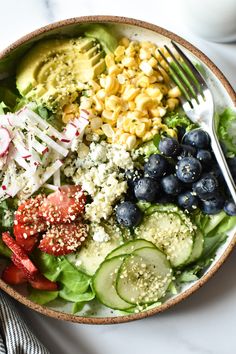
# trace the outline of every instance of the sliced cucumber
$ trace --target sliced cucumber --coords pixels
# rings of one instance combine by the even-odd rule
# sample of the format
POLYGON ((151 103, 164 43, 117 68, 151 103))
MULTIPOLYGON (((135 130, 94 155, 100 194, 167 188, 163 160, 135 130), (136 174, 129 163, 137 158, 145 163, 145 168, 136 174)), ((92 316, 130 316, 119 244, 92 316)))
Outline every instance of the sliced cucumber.
POLYGON ((107 224, 109 225, 104 225, 104 229, 111 239, 105 242, 100 242, 94 241, 93 236, 93 229, 90 229, 90 234, 85 242, 79 252, 74 255, 67 256, 68 260, 77 266, 82 271, 89 275, 93 275, 109 253, 114 249, 115 249, 123 243, 122 233, 119 227, 115 225, 111 225, 107 224))
POLYGON ((192 251, 190 256, 186 263, 188 264, 193 262, 197 260, 201 255, 203 251, 204 239, 203 233, 199 230, 197 230, 195 237, 192 251))
POLYGON ((116 283, 116 279, 118 271, 122 263, 126 256, 119 256, 104 261, 96 272, 93 278, 93 288, 99 301, 105 305, 109 307, 114 309, 125 310, 129 309, 133 306, 131 304, 123 300, 118 294, 115 287, 116 283))
POLYGON ((161 251, 156 248, 146 248, 146 247, 137 250, 125 258, 118 272, 116 284, 116 288, 117 292, 122 299, 131 304, 135 304, 137 305, 153 303, 164 296, 168 287, 172 280, 172 270, 167 258, 161 251))
POLYGON ((184 265, 189 258, 191 254, 193 246, 193 242, 196 227, 192 223, 191 221, 179 208, 172 205, 166 205, 162 206, 156 205, 149 208, 146 212, 143 222, 135 230, 137 238, 145 239, 153 243, 166 254, 172 265, 172 266, 177 267, 184 265))
POLYGON ((107 255, 106 259, 109 259, 113 257, 126 254, 130 254, 136 250, 141 248, 146 247, 156 248, 156 246, 152 243, 148 241, 140 239, 136 239, 138 240, 134 240, 127 242, 114 250, 110 253, 107 255))

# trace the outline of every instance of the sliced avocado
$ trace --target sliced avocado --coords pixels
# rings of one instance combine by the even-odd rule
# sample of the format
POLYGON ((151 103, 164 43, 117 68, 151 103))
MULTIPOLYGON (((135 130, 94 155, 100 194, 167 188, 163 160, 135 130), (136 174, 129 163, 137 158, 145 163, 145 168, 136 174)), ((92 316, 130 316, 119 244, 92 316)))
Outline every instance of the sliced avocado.
POLYGON ((118 44, 117 41, 116 36, 113 35, 108 28, 99 24, 90 24, 92 25, 88 25, 85 31, 85 36, 95 38, 100 42, 102 46, 106 53, 113 52, 114 52, 118 44))
POLYGON ((20 94, 30 100, 34 100, 44 105, 53 111, 57 111, 57 107, 61 107, 68 102, 68 96, 72 95, 74 100, 78 96, 78 92, 77 82, 85 83, 94 78, 105 70, 104 54, 99 43, 93 38, 80 37, 75 39, 51 39, 37 43, 22 59, 17 69, 16 84, 20 94))

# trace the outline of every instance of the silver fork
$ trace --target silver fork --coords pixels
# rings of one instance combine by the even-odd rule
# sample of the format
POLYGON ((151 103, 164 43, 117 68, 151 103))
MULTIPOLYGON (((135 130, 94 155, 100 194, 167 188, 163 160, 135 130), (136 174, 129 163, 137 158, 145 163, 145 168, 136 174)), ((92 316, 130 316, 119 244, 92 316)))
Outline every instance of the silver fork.
POLYGON ((172 40, 172 44, 179 56, 176 56, 166 45, 164 46, 169 55, 168 59, 159 49, 159 53, 170 69, 170 74, 159 61, 158 65, 164 70, 180 88, 182 92, 180 99, 184 110, 186 114, 192 122, 199 124, 210 136, 212 148, 231 195, 236 204, 236 186, 228 166, 216 133, 216 128, 214 116, 214 101, 210 89, 209 89, 205 80, 193 64, 178 46, 172 40))

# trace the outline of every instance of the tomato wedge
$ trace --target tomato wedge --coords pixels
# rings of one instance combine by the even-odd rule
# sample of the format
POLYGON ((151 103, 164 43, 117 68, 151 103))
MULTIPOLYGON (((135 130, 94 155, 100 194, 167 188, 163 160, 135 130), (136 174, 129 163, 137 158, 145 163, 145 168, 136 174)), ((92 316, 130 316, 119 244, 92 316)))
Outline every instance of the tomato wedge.
POLYGON ((53 282, 44 277, 42 274, 38 274, 35 278, 34 280, 29 280, 29 282, 33 288, 40 290, 51 291, 55 291, 59 288, 58 287, 56 282, 53 282))
POLYGON ((22 270, 15 266, 16 265, 12 263, 6 267, 3 271, 1 278, 8 284, 13 285, 17 285, 22 284, 27 282, 27 279, 24 272, 22 270))
POLYGON ((85 195, 82 190, 80 186, 66 185, 61 187, 55 192, 49 195, 43 202, 39 209, 41 214, 45 220, 52 224, 69 223, 76 220, 76 219, 84 210, 86 199, 85 195))
POLYGON ((10 249, 13 253, 12 258, 11 256, 12 261, 16 266, 16 267, 20 269, 24 272, 26 277, 29 278, 34 279, 34 276, 38 273, 38 269, 37 269, 21 246, 18 245, 14 239, 10 236, 9 232, 4 232, 2 235, 2 240, 10 249))

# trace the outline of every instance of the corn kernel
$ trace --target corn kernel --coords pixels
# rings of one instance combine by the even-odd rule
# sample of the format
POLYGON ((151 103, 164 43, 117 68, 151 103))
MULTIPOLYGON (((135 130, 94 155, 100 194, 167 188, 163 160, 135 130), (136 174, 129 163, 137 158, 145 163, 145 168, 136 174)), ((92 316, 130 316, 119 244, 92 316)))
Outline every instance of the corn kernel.
POLYGON ((152 99, 146 94, 138 94, 140 95, 136 96, 135 101, 137 109, 137 110, 141 111, 146 109, 151 108, 151 107, 153 103, 152 99))
POLYGON ((120 45, 115 49, 114 54, 116 57, 120 57, 124 55, 125 51, 125 47, 120 45))
POLYGON ((142 141, 145 142, 151 140, 153 137, 151 132, 147 132, 142 138, 142 141))
POLYGON ((136 126, 135 132, 137 136, 141 138, 145 135, 146 131, 146 127, 145 123, 138 123, 136 126))
POLYGON ((153 72, 153 69, 150 64, 146 61, 142 61, 139 66, 139 68, 143 71, 145 75, 150 76, 152 76, 153 72))
POLYGON ((168 99, 167 100, 167 104, 168 108, 172 111, 178 106, 179 102, 180 101, 176 98, 170 98, 168 99))
POLYGON ((136 107, 136 106, 135 102, 131 101, 130 102, 129 100, 128 105, 129 110, 134 111, 136 107))
POLYGON ((116 110, 117 107, 122 105, 122 102, 120 98, 114 95, 112 95, 110 96, 105 98, 105 109, 108 110, 112 111, 116 110))
POLYGON ((139 58, 142 60, 150 59, 151 57, 151 52, 149 50, 142 48, 141 47, 139 54, 139 58))
POLYGON ((103 123, 101 118, 99 117, 95 117, 93 118, 92 118, 90 122, 91 128, 93 130, 97 130, 102 126, 102 122, 103 123))
POLYGON ((133 135, 129 135, 131 136, 128 136, 126 140, 126 144, 125 144, 127 149, 130 150, 131 150, 135 147, 137 140, 135 136, 133 135))
POLYGON ((122 133, 119 138, 119 142, 120 144, 124 144, 125 146, 127 139, 130 135, 129 133, 122 133))
POLYGON ((178 86, 176 86, 174 87, 168 91, 168 96, 171 98, 177 98, 181 96, 181 92, 178 86))
POLYGON ((84 96, 83 95, 80 99, 80 108, 83 109, 87 109, 91 108, 92 104, 92 99, 90 98, 88 98, 84 96))
POLYGON ((157 98, 161 101, 163 97, 163 95, 159 87, 155 85, 152 85, 148 87, 145 92, 151 97, 153 98, 157 98))
POLYGON ((124 57, 122 60, 122 65, 125 67, 132 67, 136 66, 136 62, 134 58, 130 57, 124 57))
POLYGON ((156 117, 152 119, 152 122, 153 126, 160 126, 162 123, 162 119, 160 117, 156 117))
POLYGON ((104 100, 106 96, 106 94, 105 89, 100 89, 96 94, 96 96, 99 98, 97 99, 104 100))
POLYGON ((115 65, 114 55, 111 53, 107 54, 105 57, 105 61, 107 68, 111 68, 110 67, 115 65))
POLYGON ((105 135, 109 138, 112 138, 113 137, 115 133, 112 127, 108 124, 103 124, 102 126, 102 130, 105 135))
POLYGON ((140 90, 139 88, 136 88, 131 85, 127 85, 124 90, 122 97, 123 99, 127 101, 131 101, 134 100, 135 97, 139 94, 140 90))
POLYGON ((153 68, 154 66, 155 68, 157 64, 157 60, 153 57, 152 57, 148 60, 148 64, 153 68))
POLYGON ((74 113, 70 113, 66 114, 63 114, 62 119, 62 120, 64 123, 68 123, 69 121, 74 119, 75 117, 74 113))
POLYGON ((109 76, 107 76, 105 83, 105 90, 106 94, 113 95, 111 94, 116 94, 119 89, 119 83, 115 76, 111 75, 109 76))
POLYGON ((93 97, 93 101, 95 104, 95 109, 99 112, 100 112, 104 109, 104 105, 102 101, 100 99, 99 100, 97 96, 95 96, 93 97))
POLYGON ((108 73, 111 75, 117 75, 121 73, 122 69, 120 68, 116 65, 113 65, 108 68, 108 73))
POLYGON ((149 86, 149 78, 147 76, 143 75, 139 78, 138 79, 136 83, 138 87, 139 86, 145 88, 149 86))
POLYGON ((126 48, 129 46, 130 42, 128 38, 126 37, 124 37, 120 39, 119 43, 120 45, 125 47, 126 48))

